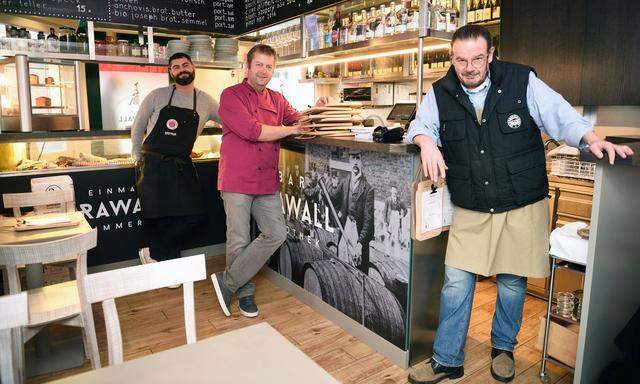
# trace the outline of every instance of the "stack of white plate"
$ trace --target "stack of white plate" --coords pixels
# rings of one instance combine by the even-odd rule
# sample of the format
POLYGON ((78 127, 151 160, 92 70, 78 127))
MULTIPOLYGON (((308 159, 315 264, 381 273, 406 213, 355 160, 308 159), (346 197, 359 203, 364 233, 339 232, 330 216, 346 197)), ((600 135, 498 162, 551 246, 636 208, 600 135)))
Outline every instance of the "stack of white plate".
POLYGON ((230 62, 237 63, 238 59, 238 40, 231 38, 216 38, 214 50, 215 50, 215 60, 217 61, 230 62))
POLYGON ((179 52, 183 53, 190 54, 190 43, 186 41, 182 40, 170 40, 167 45, 166 51, 167 59, 171 57, 174 54, 179 52))
POLYGON ((200 62, 208 62, 213 61, 214 57, 214 52, 212 47, 212 43, 211 39, 209 35, 190 35, 186 37, 190 44, 190 55, 193 61, 200 62))

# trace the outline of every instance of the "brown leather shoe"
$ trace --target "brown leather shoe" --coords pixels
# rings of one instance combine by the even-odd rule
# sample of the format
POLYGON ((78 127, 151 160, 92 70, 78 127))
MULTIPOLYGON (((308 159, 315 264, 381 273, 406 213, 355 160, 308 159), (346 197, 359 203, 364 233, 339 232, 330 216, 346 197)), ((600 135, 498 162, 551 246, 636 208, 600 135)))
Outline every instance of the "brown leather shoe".
POLYGON ((432 359, 429 359, 424 362, 418 364, 412 367, 408 379, 411 384, 435 384, 447 379, 455 379, 464 376, 464 370, 462 366, 456 367, 449 367, 441 365, 432 359))
POLYGON ((499 350, 501 349, 492 348, 492 352, 491 354, 492 358, 491 371, 492 377, 496 380, 507 383, 512 381, 515 376, 515 364, 514 360, 513 353, 509 351, 499 350))

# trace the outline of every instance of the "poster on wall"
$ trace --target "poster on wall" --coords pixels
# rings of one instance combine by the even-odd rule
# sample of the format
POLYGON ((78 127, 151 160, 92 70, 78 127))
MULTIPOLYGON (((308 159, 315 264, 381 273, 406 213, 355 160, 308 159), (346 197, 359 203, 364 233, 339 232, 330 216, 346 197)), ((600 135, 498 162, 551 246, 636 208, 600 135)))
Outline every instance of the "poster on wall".
POLYGON ((99 64, 100 94, 102 109, 102 123, 105 130, 121 129, 130 129, 140 105, 144 99, 152 90, 169 85, 169 78, 166 67, 107 64, 99 64))
POLYGON ((270 261, 270 267, 351 318, 400 348, 406 349, 405 342, 410 250, 410 214, 408 210, 411 158, 407 157, 310 144, 299 151, 281 150, 279 165, 283 211, 287 227, 287 240, 270 261))

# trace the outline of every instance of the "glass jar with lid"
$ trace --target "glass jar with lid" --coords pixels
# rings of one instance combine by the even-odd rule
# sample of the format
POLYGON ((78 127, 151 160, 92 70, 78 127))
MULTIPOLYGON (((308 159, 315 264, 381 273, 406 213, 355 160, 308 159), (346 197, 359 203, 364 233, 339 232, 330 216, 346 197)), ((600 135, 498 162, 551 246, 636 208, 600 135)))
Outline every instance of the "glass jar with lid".
POLYGON ((75 29, 70 27, 60 27, 60 34, 59 38, 60 46, 60 52, 67 53, 75 53, 75 46, 76 42, 75 29))
POLYGON ((117 56, 118 54, 118 48, 115 36, 113 35, 107 35, 106 38, 106 54, 110 56, 117 56))
POLYGON ((120 56, 129 56, 131 55, 129 42, 126 40, 122 39, 117 41, 117 55, 120 56))
POLYGON ((135 57, 139 57, 143 56, 142 53, 142 49, 139 43, 137 42, 133 42, 131 45, 131 56, 135 57))

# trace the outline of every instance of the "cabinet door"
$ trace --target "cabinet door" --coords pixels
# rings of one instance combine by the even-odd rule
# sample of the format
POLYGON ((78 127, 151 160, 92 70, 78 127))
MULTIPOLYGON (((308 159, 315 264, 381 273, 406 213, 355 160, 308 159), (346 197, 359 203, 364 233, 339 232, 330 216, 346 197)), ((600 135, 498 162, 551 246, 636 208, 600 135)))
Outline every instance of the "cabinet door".
POLYGON ((579 105, 582 82, 583 50, 585 30, 585 0, 562 1, 552 0, 504 0, 502 4, 501 19, 501 55, 504 60, 532 66, 536 70, 538 77, 559 93, 573 105, 579 105))
POLYGON ((581 105, 640 105, 640 93, 637 80, 640 76, 640 34, 637 29, 640 24, 640 0, 610 0, 605 2, 587 1, 586 8, 586 21, 584 63, 582 69, 582 82, 581 105))

